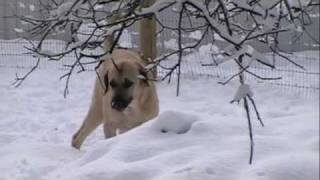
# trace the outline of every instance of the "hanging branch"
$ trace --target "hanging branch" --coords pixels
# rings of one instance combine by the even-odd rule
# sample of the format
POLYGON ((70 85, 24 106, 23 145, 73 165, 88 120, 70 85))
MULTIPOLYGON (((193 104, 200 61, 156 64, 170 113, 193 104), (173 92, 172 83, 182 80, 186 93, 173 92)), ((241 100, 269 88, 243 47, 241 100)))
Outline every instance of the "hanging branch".
POLYGON ((178 66, 177 83, 177 90, 176 94, 177 96, 179 95, 180 85, 181 68, 182 56, 183 52, 182 47, 182 22, 185 6, 184 8, 184 4, 182 4, 182 8, 180 12, 179 13, 178 30, 178 51, 179 49, 178 56, 178 66))
MULTIPOLYGON (((250 149, 249 164, 252 164, 254 149, 253 131, 252 126, 250 114, 250 111, 247 99, 247 98, 251 96, 248 93, 247 95, 243 97, 243 103, 246 114, 248 125, 249 134, 250 144, 250 149)), ((239 80, 241 85, 244 85, 244 75, 245 74, 241 73, 239 75, 239 80)), ((240 55, 238 59, 238 60, 241 65, 243 62, 244 55, 240 55)), ((260 116, 259 117, 260 119, 260 116)))
POLYGON ((40 63, 40 59, 39 57, 36 63, 24 76, 20 77, 19 77, 17 73, 16 74, 15 82, 13 84, 16 88, 20 86, 26 78, 28 78, 29 75, 37 69, 40 63))

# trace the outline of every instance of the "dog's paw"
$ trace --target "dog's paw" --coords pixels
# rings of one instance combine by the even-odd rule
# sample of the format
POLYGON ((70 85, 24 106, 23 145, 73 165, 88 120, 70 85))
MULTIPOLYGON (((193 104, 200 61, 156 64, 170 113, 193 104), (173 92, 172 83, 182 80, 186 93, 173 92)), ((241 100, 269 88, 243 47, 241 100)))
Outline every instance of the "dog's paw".
POLYGON ((78 150, 80 150, 80 145, 74 142, 72 142, 72 147, 78 150))
POLYGON ((71 142, 72 147, 76 148, 76 149, 80 150, 81 144, 81 142, 80 144, 78 140, 77 139, 78 135, 78 131, 77 133, 73 135, 72 140, 72 144, 71 142))

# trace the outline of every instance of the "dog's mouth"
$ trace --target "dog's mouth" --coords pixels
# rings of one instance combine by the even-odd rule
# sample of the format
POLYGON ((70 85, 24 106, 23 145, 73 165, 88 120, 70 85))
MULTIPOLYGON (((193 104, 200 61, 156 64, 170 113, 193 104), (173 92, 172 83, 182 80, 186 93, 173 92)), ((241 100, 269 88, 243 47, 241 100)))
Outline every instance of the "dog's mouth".
POLYGON ((127 100, 120 99, 114 98, 116 99, 113 99, 111 103, 111 107, 116 110, 121 112, 125 110, 131 102, 132 100, 132 98, 130 98, 127 100))

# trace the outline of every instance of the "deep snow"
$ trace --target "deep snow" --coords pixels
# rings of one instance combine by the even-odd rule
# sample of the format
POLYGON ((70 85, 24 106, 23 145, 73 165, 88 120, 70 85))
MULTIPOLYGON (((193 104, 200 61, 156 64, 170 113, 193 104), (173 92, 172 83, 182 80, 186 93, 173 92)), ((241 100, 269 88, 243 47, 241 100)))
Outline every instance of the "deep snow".
POLYGON ((253 92, 266 127, 261 127, 258 121, 253 120, 255 147, 253 164, 249 166, 249 143, 247 121, 241 104, 230 104, 238 85, 235 81, 226 86, 218 85, 216 79, 183 80, 180 97, 175 97, 175 84, 160 83, 157 85, 160 99, 160 116, 137 128, 111 139, 105 140, 101 128, 97 129, 88 139, 80 151, 71 148, 70 143, 72 135, 80 125, 87 111, 90 102, 94 73, 87 72, 74 76, 71 80, 70 94, 67 99, 63 98, 64 81, 59 81, 58 76, 62 75, 63 71, 38 70, 18 89, 11 87, 16 69, 10 69, 0 68, 1 77, 0 86, 0 180, 54 180, 58 179, 73 180, 317 180, 319 172, 319 103, 317 94, 314 98, 306 99, 296 94, 287 93, 269 85, 251 83, 253 92))

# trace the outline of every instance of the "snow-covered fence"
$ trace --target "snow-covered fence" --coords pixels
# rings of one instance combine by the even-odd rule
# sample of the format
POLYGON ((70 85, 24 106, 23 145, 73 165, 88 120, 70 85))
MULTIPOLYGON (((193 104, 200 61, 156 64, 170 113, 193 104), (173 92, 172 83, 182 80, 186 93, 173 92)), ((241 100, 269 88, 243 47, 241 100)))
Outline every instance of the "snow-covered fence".
MULTIPOLYGON (((266 53, 266 56, 270 61, 275 63, 277 68, 273 69, 267 68, 258 64, 253 64, 251 70, 258 74, 269 77, 283 77, 279 80, 269 81, 268 83, 278 86, 286 90, 300 92, 307 96, 314 95, 319 93, 319 80, 320 76, 319 63, 319 51, 305 51, 301 52, 296 52, 287 56, 291 59, 305 67, 305 70, 300 69, 284 60, 284 59, 278 56, 274 56, 270 53, 266 53)), ((207 44, 200 47, 198 50, 185 55, 182 67, 183 77, 186 78, 198 78, 202 77, 213 78, 218 78, 222 82, 237 72, 237 67, 227 62, 215 67, 215 57, 211 54, 217 47, 211 44, 207 44)), ((35 65, 37 59, 28 54, 24 47, 30 45, 25 40, 0 40, 0 68, 13 68, 18 72, 20 68, 30 68, 35 65)), ((69 56, 58 62, 50 61, 52 62, 44 61, 40 64, 39 68, 45 69, 50 68, 63 69, 63 65, 68 64, 73 57, 69 56)), ((122 38, 121 45, 131 48, 136 48, 135 39, 138 33, 132 32, 126 32, 122 38)), ((65 46, 63 41, 53 40, 45 43, 45 46, 52 51, 57 51, 65 46)), ((159 44, 160 53, 165 51, 165 47, 175 46, 172 40, 162 40, 159 44)), ((166 70, 158 67, 158 74, 161 75, 165 74, 166 70)), ((164 67, 174 62, 172 61, 167 61, 162 64, 164 67)), ((88 70, 93 70, 94 65, 87 66, 88 70)), ((248 79, 254 79, 253 77, 247 76, 248 79)))
MULTIPOLYGON (((300 52, 294 52, 286 57, 288 57, 295 62, 303 66, 306 70, 303 70, 291 64, 281 57, 269 53, 265 53, 265 57, 276 65, 276 69, 267 68, 258 63, 253 63, 251 66, 250 71, 264 77, 282 77, 278 80, 266 81, 259 80, 253 76, 248 75, 246 78, 260 83, 267 83, 276 87, 279 87, 283 90, 301 94, 306 97, 313 97, 318 95, 319 93, 320 66, 319 51, 304 51, 300 52)), ((216 67, 214 57, 209 53, 211 48, 208 44, 207 46, 202 46, 199 51, 186 55, 182 65, 183 73, 183 77, 188 78, 212 78, 219 78, 219 81, 223 82, 238 72, 238 67, 229 62, 224 63, 217 66, 216 67)), ((165 74, 165 70, 161 69, 159 71, 160 75, 165 74)))
MULTIPOLYGON (((252 46, 261 52, 265 52, 268 59, 276 64, 276 69, 269 69, 258 64, 251 65, 252 71, 262 76, 273 77, 282 77, 283 79, 275 81, 270 81, 271 83, 294 90, 296 89, 303 90, 302 92, 319 92, 319 57, 318 55, 319 51, 315 52, 308 52, 296 53, 287 56, 299 64, 303 65, 306 70, 299 69, 286 61, 280 57, 273 57, 273 55, 267 53, 267 50, 260 46, 258 42, 252 42, 252 46)), ((238 72, 238 67, 227 62, 215 67, 215 60, 219 60, 219 57, 215 57, 211 55, 218 51, 218 47, 225 47, 224 41, 214 41, 214 45, 210 44, 215 37, 206 37, 198 49, 184 53, 184 59, 182 63, 182 72, 184 77, 197 78, 201 76, 214 77, 219 77, 222 81, 238 72)), ((31 68, 37 61, 22 47, 29 45, 26 41, 20 40, 0 40, 0 67, 31 68)), ((301 36, 296 43, 292 44, 296 35, 290 34, 281 34, 279 47, 284 50, 291 52, 298 50, 305 50, 318 49, 319 46, 305 36, 301 36)), ((0 11, 0 16, 8 16, 13 14, 12 9, 18 14, 29 14, 33 12, 34 7, 38 1, 28 0, 23 3, 19 3, 20 1, 12 0, 14 1, 4 0, 1 4, 2 11, 0 11)), ((0 19, 0 39, 5 39, 17 37, 20 29, 21 23, 18 19, 9 18, 0 19)), ((177 48, 177 35, 175 31, 165 30, 159 35, 158 42, 158 49, 160 54, 164 53, 177 48)), ((135 48, 139 47, 138 33, 137 28, 139 27, 135 26, 123 33, 121 44, 123 47, 135 48)), ((50 62, 45 61, 40 64, 40 68, 62 68, 64 64, 68 64, 73 57, 69 55, 61 61, 57 62, 52 61, 50 62)), ((51 40, 44 43, 44 49, 56 52, 65 46, 64 41, 51 40)), ((171 11, 162 13, 160 17, 161 21, 170 26, 178 23, 178 19, 174 19, 171 11)), ((307 30, 317 39, 319 39, 319 21, 313 20, 314 24, 307 30)), ((200 38, 196 31, 183 38, 186 43, 190 40, 200 38)), ((165 67, 175 62, 173 61, 163 61, 160 66, 165 67)), ((63 34, 53 39, 67 39, 68 37, 63 34)), ((197 21, 191 23, 197 27, 203 22, 197 21)), ((166 70, 158 68, 160 76, 164 74, 166 70)), ((92 70, 95 65, 89 65, 87 70, 92 70)), ((319 18, 317 15, 311 18, 319 18)), ((246 78, 252 78, 250 75, 246 78)))

